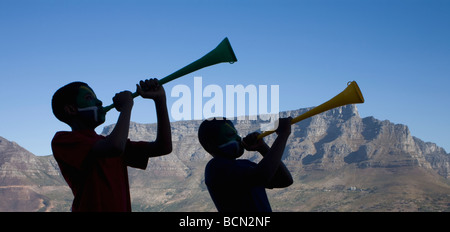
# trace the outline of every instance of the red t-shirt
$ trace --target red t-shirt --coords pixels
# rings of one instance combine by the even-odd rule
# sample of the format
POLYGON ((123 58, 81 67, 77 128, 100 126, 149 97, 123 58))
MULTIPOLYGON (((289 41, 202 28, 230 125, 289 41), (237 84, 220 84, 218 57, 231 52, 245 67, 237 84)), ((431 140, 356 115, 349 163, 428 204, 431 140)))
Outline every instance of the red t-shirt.
POLYGON ((74 196, 72 207, 72 212, 81 211, 123 211, 127 212, 131 211, 131 206, 128 177, 127 166, 143 169, 147 168, 148 159, 148 155, 143 155, 142 152, 132 152, 138 149, 140 150, 145 149, 146 142, 132 142, 128 140, 125 152, 122 156, 106 157, 108 156, 97 156, 90 152, 94 144, 105 137, 97 134, 94 130, 80 130, 82 131, 64 132, 57 132, 52 141, 52 146, 53 154, 59 166, 63 176, 71 189, 74 196), (137 153, 142 155, 134 155, 137 153))

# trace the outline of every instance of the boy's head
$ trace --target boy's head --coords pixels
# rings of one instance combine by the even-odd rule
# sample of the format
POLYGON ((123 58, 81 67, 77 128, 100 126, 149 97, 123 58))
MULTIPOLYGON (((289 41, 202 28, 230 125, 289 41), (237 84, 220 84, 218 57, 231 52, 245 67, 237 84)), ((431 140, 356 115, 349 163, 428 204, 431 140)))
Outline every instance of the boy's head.
POLYGON ((242 144, 241 137, 237 133, 237 131, 231 121, 224 118, 215 118, 211 119, 208 119, 202 122, 199 128, 198 135, 199 141, 203 148, 214 157, 219 156, 221 157, 234 159, 240 157, 244 152, 244 148, 242 144))
POLYGON ((105 119, 106 112, 103 111, 102 102, 98 100, 94 92, 86 83, 80 82, 72 82, 58 89, 53 96, 52 101, 52 109, 55 116, 61 121, 66 123, 72 127, 75 122, 82 123, 87 127, 94 128, 103 123, 105 119))

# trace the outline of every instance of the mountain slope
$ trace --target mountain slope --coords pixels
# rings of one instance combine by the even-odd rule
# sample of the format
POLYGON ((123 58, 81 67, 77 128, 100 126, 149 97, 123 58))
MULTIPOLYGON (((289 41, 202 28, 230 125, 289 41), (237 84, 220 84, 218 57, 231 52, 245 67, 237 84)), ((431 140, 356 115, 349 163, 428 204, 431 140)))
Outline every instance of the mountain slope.
MULTIPOLYGON (((267 190, 274 211, 450 211, 450 155, 443 149, 432 143, 427 143, 413 137, 406 126, 376 119, 372 117, 361 118, 354 104, 331 110, 300 122, 294 125, 283 158, 284 162, 294 177, 294 185, 284 189, 267 190)), ((216 211, 204 183, 204 167, 211 157, 198 144, 197 131, 201 121, 172 121, 173 152, 166 156, 150 159, 149 165, 146 171, 129 169, 130 186, 134 211, 216 211)), ((0 201, 0 211, 69 211, 72 198, 70 191, 61 176, 53 157, 36 157, 16 144, 0 138, 0 199, 9 199, 0 201)), ((129 136, 133 140, 155 140, 156 125, 131 123, 129 136)), ((236 127, 242 136, 259 129, 261 121, 247 120, 234 120, 236 127)), ((279 113, 281 117, 301 115, 308 108, 279 113)), ((247 152, 243 157, 257 162, 262 158, 254 152, 247 152)), ((268 145, 272 144, 277 135, 273 134, 264 138, 268 145)), ((110 133, 114 125, 104 127, 103 135, 110 133)))
POLYGON ((9 141, 0 136, 0 211, 42 211, 63 210, 67 209, 67 197, 70 191, 62 177, 55 160, 50 156, 40 157, 34 155, 17 144, 9 141))

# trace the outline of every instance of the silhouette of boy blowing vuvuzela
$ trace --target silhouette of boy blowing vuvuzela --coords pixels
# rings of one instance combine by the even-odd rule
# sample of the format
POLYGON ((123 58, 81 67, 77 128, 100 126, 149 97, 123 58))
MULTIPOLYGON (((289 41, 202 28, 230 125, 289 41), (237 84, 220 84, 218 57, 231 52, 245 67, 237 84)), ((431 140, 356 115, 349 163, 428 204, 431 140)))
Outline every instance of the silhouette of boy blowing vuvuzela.
POLYGON ((94 92, 85 82, 73 82, 57 90, 52 99, 52 107, 54 115, 60 120, 71 127, 72 131, 61 131, 56 133, 51 143, 54 156, 66 181, 70 187, 74 196, 72 211, 131 211, 130 197, 127 166, 142 169, 147 168, 148 158, 169 154, 172 150, 171 129, 167 110, 165 90, 156 79, 141 81, 136 90, 143 98, 154 100, 158 124, 156 141, 150 142, 133 142, 128 139, 128 134, 133 103, 132 92, 124 91, 116 94, 113 99, 116 110, 120 112, 117 122, 112 132, 107 136, 98 135, 94 129, 105 121, 106 112, 103 111, 102 102, 98 100, 94 92))
POLYGON ((203 121, 199 128, 198 134, 199 140, 204 149, 214 157, 208 163, 205 169, 205 182, 211 197, 216 207, 219 212, 271 212, 272 210, 266 194, 265 188, 285 188, 293 183, 291 174, 281 160, 286 144, 288 138, 291 132, 291 127, 290 122, 292 118, 281 118, 278 127, 276 131, 278 136, 270 148, 262 139, 257 139, 259 133, 255 132, 248 135, 243 139, 238 135, 232 122, 225 119, 210 119, 203 121), (259 163, 255 163, 248 160, 237 159, 244 154, 244 149, 251 151, 258 151, 263 157, 259 163))

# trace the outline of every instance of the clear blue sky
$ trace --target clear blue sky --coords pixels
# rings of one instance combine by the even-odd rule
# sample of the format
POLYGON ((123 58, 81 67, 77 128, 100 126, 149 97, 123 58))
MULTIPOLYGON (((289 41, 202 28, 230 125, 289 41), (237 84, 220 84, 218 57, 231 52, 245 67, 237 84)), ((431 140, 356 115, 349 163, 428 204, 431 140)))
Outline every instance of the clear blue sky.
MULTIPOLYGON (((424 0, 318 0, 276 1, 250 0, 246 1, 230 0, 152 1, 118 0, 0 0, 0 76, 1 80, 0 135, 19 144, 37 155, 51 155, 50 141, 56 131, 70 129, 53 116, 50 103, 53 93, 61 86, 76 80, 87 82, 94 90, 105 105, 110 104, 115 93, 124 90, 135 90, 135 85, 139 80, 151 77, 162 78, 202 56, 213 48, 225 37, 229 38, 238 59, 234 65, 221 64, 198 71, 165 85, 169 107, 177 98, 170 98, 170 90, 177 84, 192 85, 194 76, 203 76, 203 85, 214 84, 222 86, 229 84, 280 85, 280 111, 319 105, 344 89, 348 80, 357 80, 367 102, 357 106, 361 115, 408 125, 412 135, 427 141, 432 141, 450 151, 450 103, 450 1, 424 0)), ((136 98, 132 120, 141 123, 154 123, 155 119, 153 102, 136 98)), ((115 123, 118 113, 108 113, 105 125, 115 123)))

